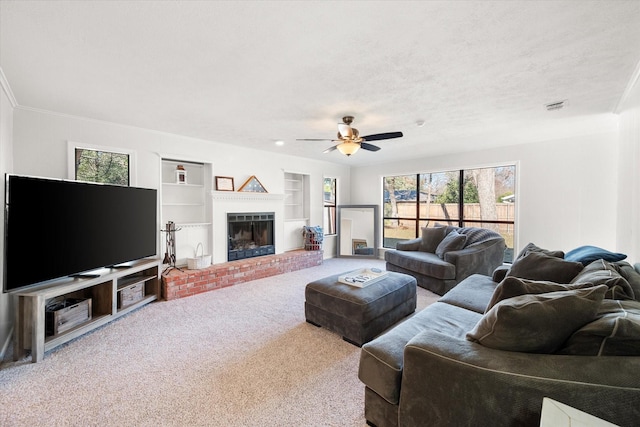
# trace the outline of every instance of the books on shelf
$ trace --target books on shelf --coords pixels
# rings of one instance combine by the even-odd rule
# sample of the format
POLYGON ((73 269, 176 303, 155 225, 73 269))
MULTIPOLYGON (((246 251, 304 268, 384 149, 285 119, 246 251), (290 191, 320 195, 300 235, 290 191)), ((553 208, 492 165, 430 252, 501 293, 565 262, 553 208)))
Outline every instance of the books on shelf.
POLYGON ((338 281, 348 285, 362 288, 368 286, 381 280, 388 274, 387 271, 384 271, 377 268, 362 268, 344 274, 344 275, 339 276, 338 281))

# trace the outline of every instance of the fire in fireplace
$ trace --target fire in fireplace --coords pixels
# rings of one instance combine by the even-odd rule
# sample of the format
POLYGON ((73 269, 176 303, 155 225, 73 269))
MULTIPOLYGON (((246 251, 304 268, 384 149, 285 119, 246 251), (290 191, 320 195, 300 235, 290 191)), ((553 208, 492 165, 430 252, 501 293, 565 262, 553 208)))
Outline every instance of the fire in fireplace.
POLYGON ((228 260, 230 261, 271 254, 275 254, 274 237, 274 218, 275 214, 271 212, 265 213, 231 213, 227 214, 228 245, 228 260))

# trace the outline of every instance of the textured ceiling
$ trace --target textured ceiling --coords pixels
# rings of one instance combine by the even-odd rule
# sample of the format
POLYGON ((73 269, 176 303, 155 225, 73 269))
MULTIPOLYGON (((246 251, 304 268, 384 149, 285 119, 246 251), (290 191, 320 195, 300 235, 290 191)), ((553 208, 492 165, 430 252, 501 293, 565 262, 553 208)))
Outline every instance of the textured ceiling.
POLYGON ((610 130, 615 127, 614 111, 640 60, 640 1, 429 1, 419 2, 239 1, 120 1, 1 1, 0 6, 0 64, 19 106, 141 127, 219 142, 356 165, 486 148, 610 130), (336 152, 321 154, 332 142, 300 142, 296 138, 333 138, 342 115, 355 115, 354 125, 362 135, 394 131, 404 131, 404 138, 375 142, 383 149, 375 153, 360 151, 349 159, 336 152), (568 98, 568 108, 548 113, 543 105, 568 98), (282 148, 275 145, 274 140, 286 141, 282 148))

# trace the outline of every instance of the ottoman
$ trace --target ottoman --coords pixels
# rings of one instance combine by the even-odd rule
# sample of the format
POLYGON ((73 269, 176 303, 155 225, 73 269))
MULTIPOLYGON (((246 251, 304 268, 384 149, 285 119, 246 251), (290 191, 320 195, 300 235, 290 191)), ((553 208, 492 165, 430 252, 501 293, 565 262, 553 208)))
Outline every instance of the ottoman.
POLYGON ((410 275, 394 272, 389 272, 380 280, 362 288, 340 283, 338 279, 341 273, 308 283, 305 289, 305 311, 306 321, 318 327, 324 327, 341 335, 344 340, 358 346, 370 341, 379 334, 405 317, 415 311, 417 298, 416 293, 416 279, 410 275))

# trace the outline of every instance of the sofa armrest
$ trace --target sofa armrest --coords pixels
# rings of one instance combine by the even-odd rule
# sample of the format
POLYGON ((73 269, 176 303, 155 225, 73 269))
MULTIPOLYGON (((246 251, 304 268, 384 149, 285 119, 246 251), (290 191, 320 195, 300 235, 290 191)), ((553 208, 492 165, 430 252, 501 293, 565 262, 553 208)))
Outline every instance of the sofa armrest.
POLYGON ((419 425, 427 420, 430 426, 473 425, 486 425, 488 419, 494 425, 539 426, 542 397, 549 397, 619 425, 635 425, 640 417, 640 377, 636 374, 640 369, 640 357, 611 356, 607 357, 552 355, 509 352, 488 348, 477 343, 427 330, 415 336, 405 347, 399 414, 400 425, 419 425))
POLYGON ((422 238, 413 238, 415 239, 401 241, 397 242, 396 247, 397 250, 406 251, 415 251, 419 250, 420 244, 422 240, 422 238))
POLYGON ((491 276, 495 268, 503 263, 505 246, 504 239, 500 238, 486 241, 463 249, 458 251, 453 251, 445 253, 444 260, 456 266, 456 281, 458 283, 467 277, 473 274, 482 274, 487 276, 491 276))

